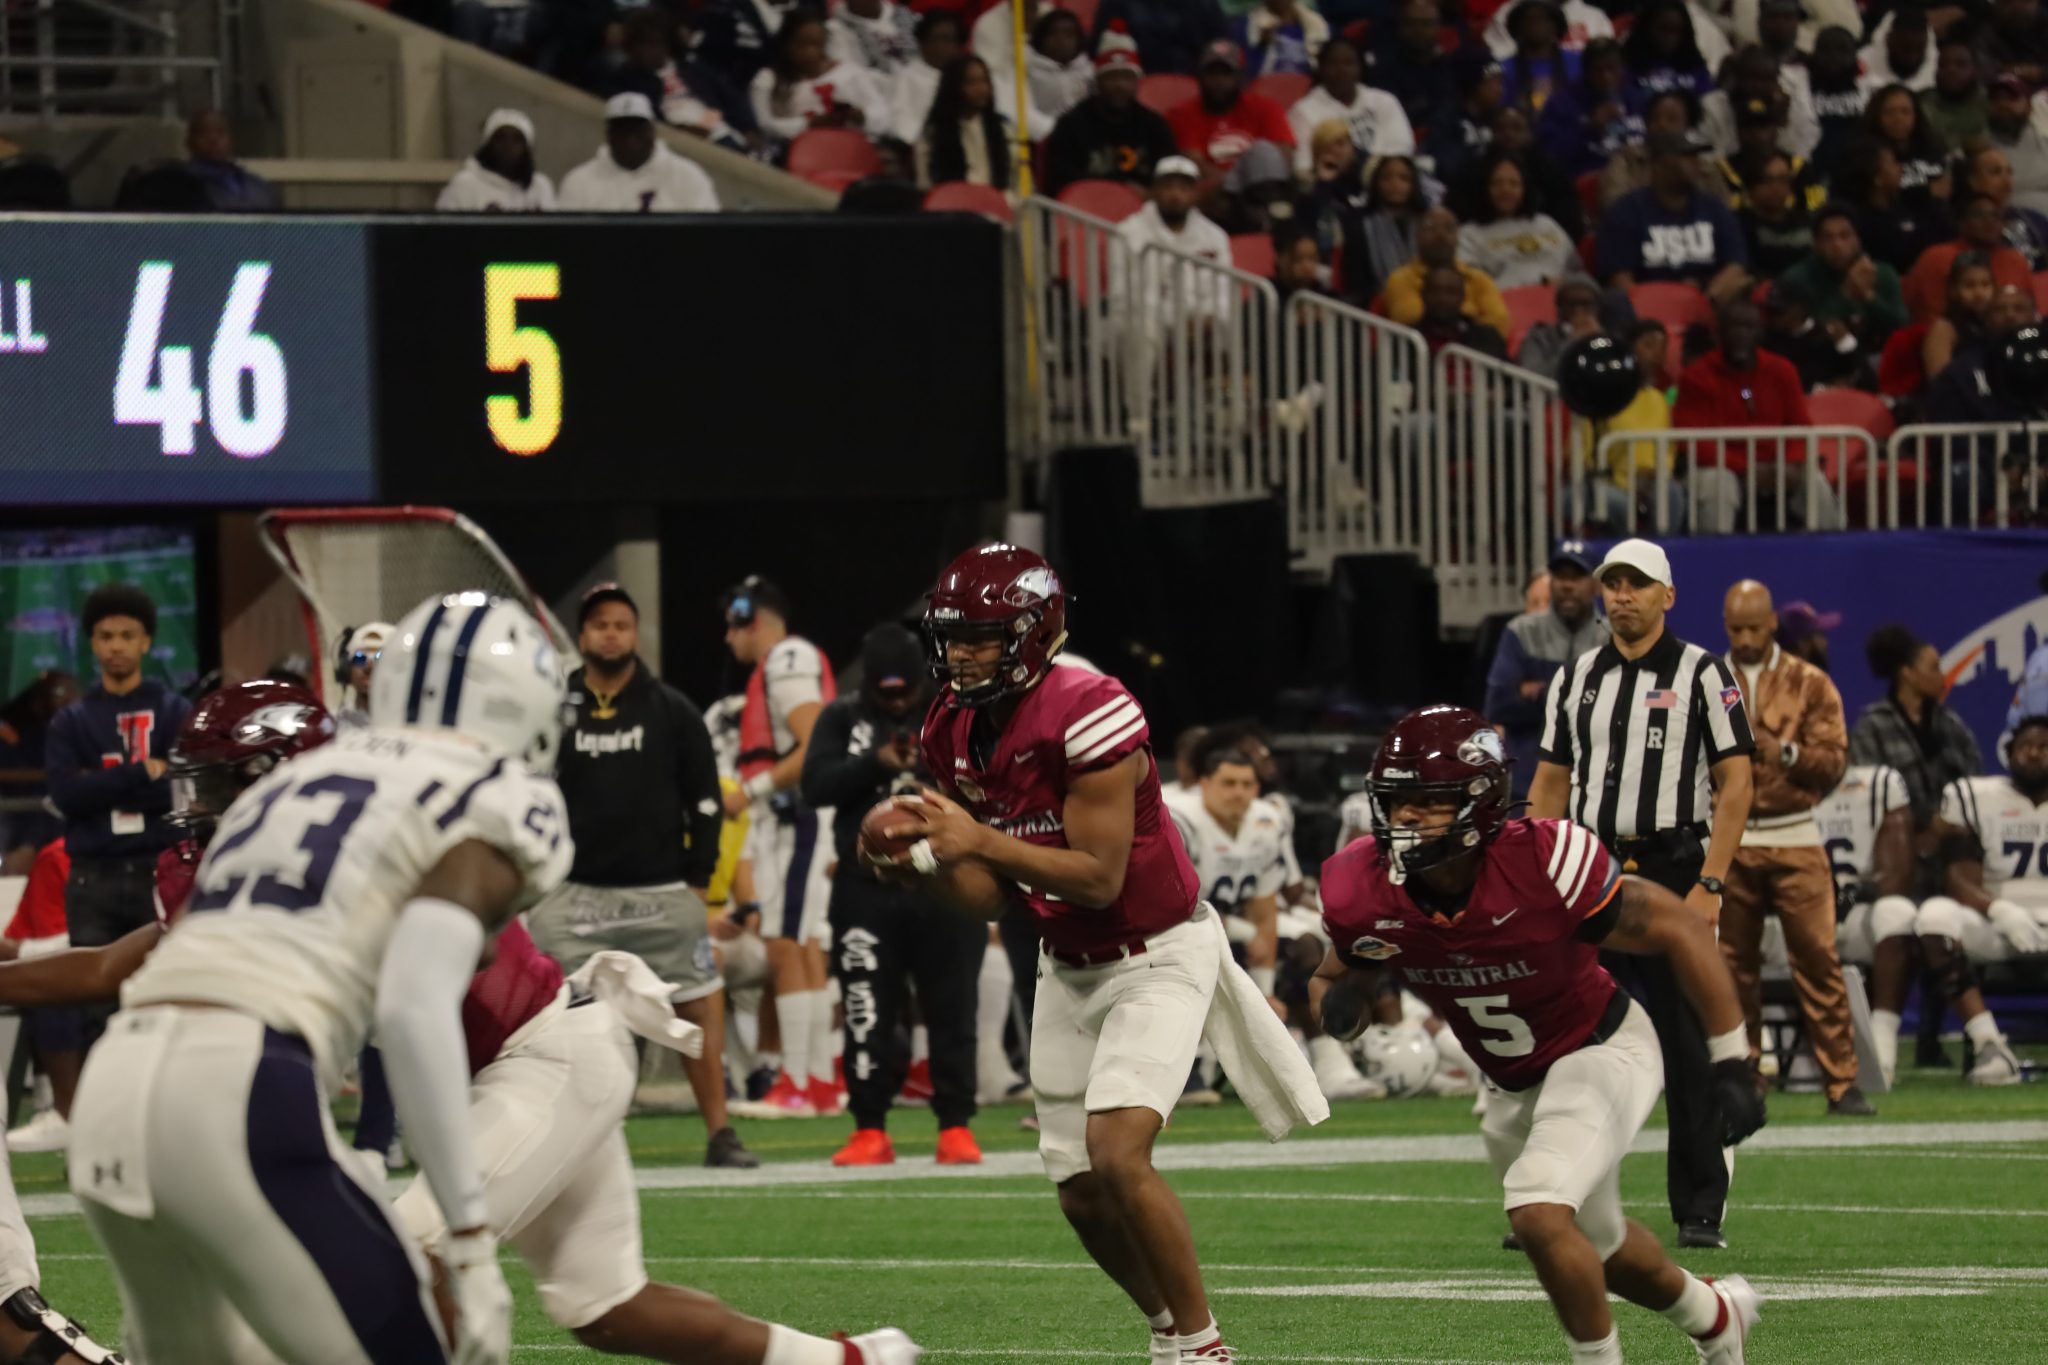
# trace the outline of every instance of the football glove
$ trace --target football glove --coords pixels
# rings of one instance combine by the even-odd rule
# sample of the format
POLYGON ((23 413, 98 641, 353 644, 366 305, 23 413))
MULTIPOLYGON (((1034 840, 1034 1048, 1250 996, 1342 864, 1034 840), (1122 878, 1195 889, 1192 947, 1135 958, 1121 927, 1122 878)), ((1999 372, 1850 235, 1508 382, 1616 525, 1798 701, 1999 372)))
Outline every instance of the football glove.
POLYGON ((486 1229, 446 1236, 440 1249, 440 1258, 447 1273, 456 1308, 455 1335, 450 1359, 453 1365, 506 1365, 510 1352, 512 1299, 498 1263, 496 1238, 486 1229))
POLYGON ((2039 925, 2027 910, 2009 900, 1994 900, 1987 910, 1987 917, 2008 941, 2016 953, 2025 954, 2048 952, 2048 930, 2039 925))
POLYGON ((1722 1118, 1724 1146, 1736 1146, 1766 1125, 1766 1107, 1763 1097, 1757 1090, 1753 1072, 1747 1059, 1730 1059, 1712 1064, 1713 1083, 1722 1118))
POLYGON ((1349 1042, 1358 1037, 1371 1021, 1371 1012, 1376 992, 1371 985, 1353 972, 1333 981, 1321 999, 1321 1022, 1325 1033, 1341 1042, 1349 1042))

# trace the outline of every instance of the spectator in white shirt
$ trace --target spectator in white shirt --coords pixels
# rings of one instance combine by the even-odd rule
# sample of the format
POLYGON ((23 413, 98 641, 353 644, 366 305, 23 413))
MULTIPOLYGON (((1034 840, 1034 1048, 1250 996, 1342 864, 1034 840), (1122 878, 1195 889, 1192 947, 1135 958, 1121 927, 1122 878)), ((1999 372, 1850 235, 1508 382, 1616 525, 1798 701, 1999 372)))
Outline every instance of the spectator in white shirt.
POLYGON ((721 206, 709 177, 696 164, 672 152, 658 137, 652 103, 643 93, 629 92, 613 96, 606 104, 606 141, 593 158, 570 171, 564 179, 557 206, 563 211, 633 213, 670 212, 717 212, 721 206))
POLYGON ((524 113, 513 109, 496 109, 485 119, 478 149, 442 190, 435 206, 442 211, 546 211, 555 207, 555 189, 549 178, 535 169, 533 150, 534 125, 524 113))
POLYGON ((825 21, 815 10, 793 10, 775 37, 770 64, 755 76, 750 92, 761 129, 788 142, 813 127, 840 127, 882 132, 888 124, 888 102, 873 74, 850 62, 836 60, 829 54, 825 21))
POLYGON ((1886 14, 1871 34, 1871 40, 1859 53, 1865 78, 1872 90, 1900 83, 1916 94, 1933 87, 1938 63, 1938 52, 1931 38, 1931 29, 1925 9, 1914 3, 1906 3, 1886 14))
POLYGON ((1501 290, 1536 284, 1554 284, 1568 275, 1584 274, 1573 241, 1554 219, 1536 209, 1530 186, 1519 164, 1508 154, 1497 149, 1485 155, 1485 176, 1471 178, 1476 202, 1461 206, 1468 217, 1458 231, 1457 260, 1489 275, 1501 290))
MULTIPOLYGON (((1031 105, 1054 122, 1093 93, 1094 64, 1088 53, 1085 34, 1078 18, 1064 9, 1052 9, 1042 14, 1032 33, 1031 47, 1026 56, 1031 105)), ((1049 129, 1033 130, 1036 137, 1049 135, 1049 129)))
POLYGON ((1185 155, 1161 159, 1154 172, 1149 203, 1121 223, 1117 231, 1125 251, 1112 253, 1112 296, 1126 300, 1137 330, 1150 334, 1158 325, 1181 320, 1214 319, 1229 315, 1234 284, 1218 270, 1205 288, 1204 274, 1176 267, 1156 252, 1145 256, 1146 248, 1160 248, 1227 268, 1233 260, 1229 236, 1196 208, 1201 169, 1185 155), (1173 283, 1176 275, 1182 281, 1177 291, 1173 283))
POLYGON ((992 71, 1007 70, 1014 76, 1015 49, 1013 28, 1015 23, 1012 6, 1021 2, 1024 8, 1024 32, 1032 34, 1044 11, 1054 7, 1039 0, 999 0, 980 16, 973 25, 970 44, 971 50, 989 64, 992 71))
POLYGON ((953 11, 931 10, 919 19, 914 33, 919 56, 896 73, 892 84, 887 128, 892 135, 906 144, 914 144, 921 134, 935 97, 941 71, 962 53, 966 32, 963 21, 953 11))
POLYGON ((1294 169, 1297 178, 1308 184, 1313 178, 1311 145, 1315 128, 1324 121, 1337 120, 1345 123, 1361 159, 1414 154, 1416 147, 1414 130, 1398 99, 1387 91, 1363 84, 1363 62, 1357 47, 1346 38, 1333 38, 1322 47, 1317 68, 1317 84, 1288 110, 1288 121, 1295 135, 1294 169))
POLYGON ((828 23, 827 55, 837 61, 859 66, 873 74, 887 88, 896 73, 917 59, 916 16, 904 5, 892 0, 844 0, 828 23))

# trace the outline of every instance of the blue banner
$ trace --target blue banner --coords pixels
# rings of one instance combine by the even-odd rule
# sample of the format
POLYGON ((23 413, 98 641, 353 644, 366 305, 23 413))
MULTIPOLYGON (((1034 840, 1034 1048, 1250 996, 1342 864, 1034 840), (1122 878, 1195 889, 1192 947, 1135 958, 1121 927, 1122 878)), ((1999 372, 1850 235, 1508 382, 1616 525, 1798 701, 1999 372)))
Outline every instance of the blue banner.
MULTIPOLYGON (((2048 596, 2042 595, 2041 578, 2048 565, 2048 531, 1934 530, 1676 538, 1661 542, 1672 562, 1676 601, 1667 623, 1681 638, 1725 652, 1722 600, 1731 584, 1752 577, 1768 586, 1777 605, 1803 600, 1823 612, 1840 612, 1844 620, 1829 636, 1830 668, 1851 726, 1864 706, 1882 699, 1885 689, 1865 663, 1864 642, 1879 627, 1898 622, 1938 648, 1952 689, 1948 700, 1978 735, 1989 771, 2002 771, 1997 742, 2029 654, 2048 639, 2048 596)), ((1591 544, 1596 554, 1612 541, 1591 544)))

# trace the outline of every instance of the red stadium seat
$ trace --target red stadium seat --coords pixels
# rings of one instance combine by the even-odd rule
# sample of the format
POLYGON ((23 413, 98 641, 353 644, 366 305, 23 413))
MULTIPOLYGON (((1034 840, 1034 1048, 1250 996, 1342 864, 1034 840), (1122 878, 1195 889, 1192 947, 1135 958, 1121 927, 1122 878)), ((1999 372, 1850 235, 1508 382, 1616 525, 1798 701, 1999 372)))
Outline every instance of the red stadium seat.
POLYGON ((1276 250, 1271 236, 1265 233, 1236 234, 1230 238, 1233 262, 1236 269, 1263 279, 1272 279, 1276 268, 1276 250))
POLYGON ((1347 24, 1342 31, 1342 36, 1363 50, 1366 44, 1370 28, 1370 21, 1366 19, 1358 19, 1347 24))
POLYGON ((1086 179, 1072 182, 1060 192, 1056 200, 1063 205, 1113 223, 1118 223, 1140 210, 1146 201, 1144 195, 1135 187, 1124 182, 1101 179, 1086 179))
POLYGON ((1140 103, 1163 115, 1182 104, 1199 96, 1199 85, 1195 77, 1172 73, 1147 74, 1140 82, 1138 96, 1140 103))
POLYGON ((819 170, 810 172, 801 177, 809 183, 835 193, 843 192, 847 187, 867 177, 867 172, 852 170, 819 170))
POLYGON ((1601 214, 1600 182, 1603 174, 1597 170, 1583 174, 1576 179, 1576 187, 1587 223, 1597 222, 1601 214))
POLYGON ((1704 293, 1690 284, 1667 282, 1651 282, 1636 285, 1630 292, 1630 301, 1639 318, 1662 321, 1672 334, 1674 345, 1681 340, 1690 326, 1697 324, 1713 327, 1714 312, 1704 293))
POLYGON ((1006 224, 1014 223, 1014 212, 1004 192, 988 186, 974 185, 963 181, 946 183, 934 187, 925 197, 923 206, 926 211, 954 211, 976 213, 1006 224))
POLYGON ((1555 287, 1547 284, 1514 287, 1501 292, 1511 320, 1511 335, 1507 338, 1510 356, 1518 354, 1525 336, 1536 324, 1556 321, 1555 287))
POLYGON ((1250 85, 1251 90, 1277 103, 1283 108, 1290 107, 1305 95, 1313 86, 1313 79, 1305 73, 1269 73, 1255 78, 1250 85))
POLYGON ((1084 40, 1094 33, 1096 16, 1100 0, 1060 0, 1059 7, 1074 14, 1082 27, 1084 40))
MULTIPOLYGON (((1871 433, 1881 450, 1897 425, 1890 409, 1876 395, 1854 390, 1829 388, 1813 393, 1808 400, 1809 413, 1815 426, 1846 426, 1860 428, 1871 433)), ((1822 472, 1832 482, 1841 463, 1843 441, 1835 438, 1818 442, 1822 472)), ((1851 459, 1851 468, 1855 468, 1861 461, 1851 459)))
POLYGON ((2033 291, 2037 307, 2044 312, 2048 312, 2048 271, 2043 271, 2035 274, 2033 278, 2033 291))
POLYGON ((1598 280, 1599 274, 1597 263, 1598 243, 1596 233, 1588 232, 1581 239, 1578 245, 1579 255, 1587 271, 1598 280))
POLYGON ((799 135, 790 145, 787 168, 791 174, 808 179, 816 172, 853 172, 855 179, 877 173, 880 168, 879 157, 869 139, 861 132, 850 129, 813 128, 799 135))

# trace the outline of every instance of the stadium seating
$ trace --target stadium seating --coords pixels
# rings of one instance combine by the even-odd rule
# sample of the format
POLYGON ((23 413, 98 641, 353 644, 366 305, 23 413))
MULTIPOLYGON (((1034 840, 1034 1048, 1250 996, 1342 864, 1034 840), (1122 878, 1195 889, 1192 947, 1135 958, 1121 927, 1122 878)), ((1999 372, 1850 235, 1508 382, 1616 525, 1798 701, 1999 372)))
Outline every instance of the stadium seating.
POLYGON ((869 177, 873 173, 847 169, 816 170, 803 177, 807 182, 837 193, 842 193, 850 186, 869 177))
POLYGON ((1511 324, 1508 346, 1510 355, 1517 355, 1527 332, 1537 324, 1556 321, 1555 287, 1547 284, 1514 287, 1501 292, 1508 310, 1511 324))
POLYGON ((1124 182, 1099 179, 1084 179, 1067 185, 1056 198, 1060 204, 1116 224, 1139 211, 1145 203, 1145 198, 1136 188, 1124 182))
POLYGON ((1705 294, 1689 283, 1651 282, 1636 285, 1629 292, 1630 302, 1639 318, 1660 320, 1670 330, 1675 344, 1693 325, 1714 326, 1714 312, 1705 294))
POLYGON ((1305 95, 1313 86, 1313 79, 1305 73, 1269 73, 1255 78, 1250 84, 1250 90, 1276 102, 1284 108, 1290 107, 1305 95))
POLYGON ((2033 290, 2037 307, 2048 312, 2048 271, 2042 271, 2035 274, 2033 278, 2033 290))
POLYGON ((1597 170, 1580 174, 1575 183, 1585 217, 1589 223, 1597 221, 1601 213, 1600 185, 1602 173, 1597 170))
POLYGON ((1138 97, 1141 103, 1163 115, 1182 104, 1198 97, 1200 84, 1191 76, 1168 73, 1146 75, 1140 82, 1138 97))
POLYGON ((1233 263, 1238 270, 1266 279, 1273 277, 1276 261, 1276 252, 1271 235, 1262 233, 1232 235, 1231 242, 1233 263))
MULTIPOLYGON (((1883 442, 1892 434, 1896 424, 1890 409, 1877 396, 1855 390, 1831 388, 1817 391, 1808 398, 1809 413, 1816 426, 1841 426, 1858 427, 1871 433, 1882 450, 1883 442)), ((1819 458, 1824 475, 1832 482, 1842 461, 1844 441, 1837 439, 1827 439, 1819 442, 1819 458)), ((1852 458, 1852 468, 1858 463, 1852 458)))
POLYGON ((928 211, 954 211, 976 213, 1006 224, 1015 222, 1015 213, 1005 193, 993 188, 958 181, 936 186, 925 196, 923 207, 928 211))
POLYGON ((816 175, 828 172, 852 172, 855 179, 874 174, 880 169, 879 157, 872 143, 865 134, 857 130, 814 128, 799 135, 790 145, 787 167, 790 173, 817 183, 816 175))

